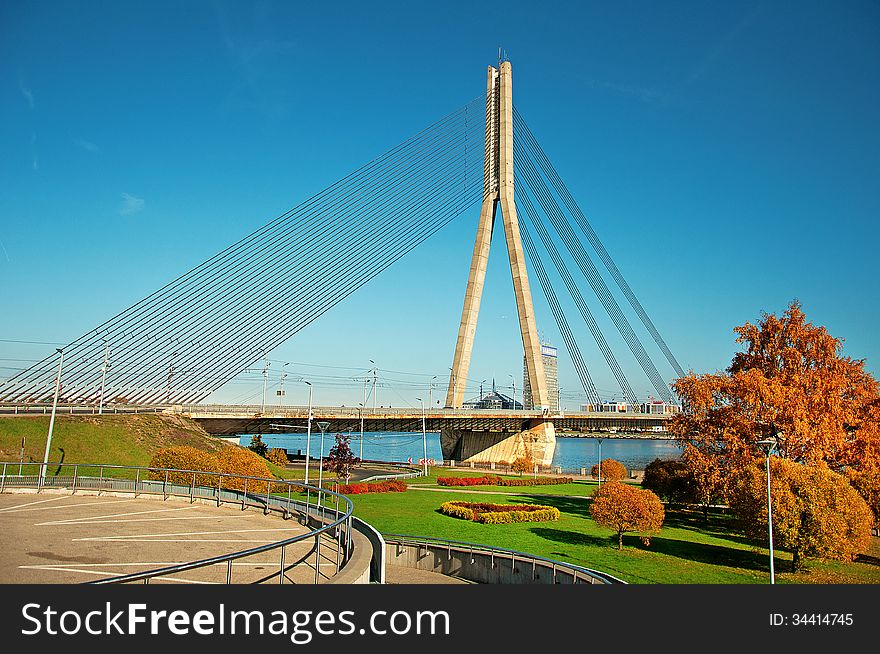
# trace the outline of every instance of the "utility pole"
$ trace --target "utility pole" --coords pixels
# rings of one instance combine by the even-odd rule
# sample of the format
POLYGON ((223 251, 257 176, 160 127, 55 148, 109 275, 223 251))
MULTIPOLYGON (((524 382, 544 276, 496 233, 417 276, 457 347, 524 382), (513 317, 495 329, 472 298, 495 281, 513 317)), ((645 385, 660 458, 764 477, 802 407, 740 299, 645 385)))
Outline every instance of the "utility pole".
POLYGON ((433 411, 433 395, 434 381, 437 377, 436 374, 435 377, 434 375, 429 383, 429 405, 432 409, 433 411))
POLYGON ((423 473, 426 478, 428 475, 428 461, 427 452, 426 429, 426 418, 424 401, 420 398, 415 398, 421 403, 422 419, 423 445, 424 449, 423 466, 423 473))
POLYGON ((263 385, 262 400, 261 413, 265 413, 266 395, 268 376, 268 369, 270 364, 267 357, 264 358, 263 377, 263 385))
POLYGON ((56 349, 60 356, 54 395, 52 411, 49 425, 46 446, 44 456, 43 464, 40 469, 39 486, 42 486, 45 480, 49 455, 51 448, 51 444, 56 413, 60 390, 63 361, 64 356, 63 349, 56 349))
POLYGON ((365 409, 365 403, 359 403, 360 432, 360 454, 359 458, 363 461, 363 455, 364 433, 364 421, 363 412, 365 409))
POLYGON ((99 408, 98 413, 99 415, 103 413, 103 409, 105 388, 106 375, 108 367, 109 355, 109 343, 105 341, 105 350, 102 371, 101 386, 99 400, 99 408))
POLYGON ((308 381, 303 380, 309 387, 308 411, 307 418, 307 438, 306 449, 305 470, 304 483, 308 486, 309 473, 310 441, 312 418, 312 384, 308 381))
POLYGON ((370 360, 374 367, 372 368, 373 378, 373 413, 375 414, 376 410, 377 400, 377 392, 378 370, 374 361, 370 360))
POLYGON ((510 376, 512 380, 513 396, 513 410, 517 410, 516 391, 515 378, 512 374, 508 374, 508 376, 510 376))

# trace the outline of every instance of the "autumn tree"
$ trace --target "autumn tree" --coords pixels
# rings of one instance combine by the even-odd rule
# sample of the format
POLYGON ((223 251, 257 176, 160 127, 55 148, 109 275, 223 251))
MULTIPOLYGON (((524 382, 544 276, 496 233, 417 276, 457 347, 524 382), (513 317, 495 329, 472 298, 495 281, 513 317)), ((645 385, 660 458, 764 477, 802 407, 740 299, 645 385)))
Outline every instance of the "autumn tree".
POLYGON ((619 550, 623 549, 623 534, 629 532, 643 532, 652 533, 660 531, 665 515, 664 508, 658 497, 653 492, 614 481, 603 485, 593 497, 590 509, 591 516, 597 524, 612 529, 617 533, 619 550))
MULTIPOLYGON (((869 546, 872 515, 864 500, 845 478, 823 466, 808 466, 774 456, 771 460, 771 487, 773 532, 774 544, 793 553, 793 570, 800 570, 805 558, 850 560, 869 546)), ((744 532, 758 542, 767 542, 767 484, 766 469, 758 464, 740 470, 731 486, 730 505, 744 532)))
POLYGON ((247 448, 260 456, 266 458, 268 451, 268 447, 262 440, 262 436, 258 434, 253 436, 252 436, 250 444, 247 448))
MULTIPOLYGON (((618 481, 627 477, 627 470, 623 464, 613 459, 607 459, 601 461, 601 481, 618 481)), ((591 476, 598 478, 599 476, 600 466, 597 464, 591 468, 591 476)))
POLYGON ((324 464, 340 478, 344 479, 345 484, 349 482, 352 468, 360 463, 360 459, 355 457, 350 447, 350 436, 341 433, 336 435, 335 440, 335 444, 331 449, 327 457, 324 458, 324 464))
POLYGON ((271 448, 265 457, 272 463, 281 467, 285 467, 289 463, 289 459, 284 449, 280 448, 271 448))
POLYGON ((880 471, 860 472, 851 469, 846 472, 850 483, 862 497, 873 514, 875 528, 880 529, 880 471))
POLYGON ((694 499, 696 492, 694 480, 687 466, 683 460, 665 460, 657 458, 647 465, 644 472, 642 487, 652 491, 660 498, 670 502, 689 502, 694 499))
POLYGON ((743 349, 736 353, 727 371, 700 375, 692 373, 675 381, 674 388, 683 405, 683 412, 672 419, 670 428, 682 444, 689 445, 714 460, 723 476, 750 465, 762 456, 755 444, 766 434, 766 425, 774 425, 785 434, 778 454, 799 463, 827 466, 838 471, 851 467, 861 471, 880 469, 880 396, 877 381, 865 370, 864 361, 842 355, 842 340, 831 336, 825 328, 808 322, 799 303, 795 300, 781 316, 766 313, 757 324, 747 323, 734 330, 743 349))
POLYGON ((519 457, 512 462, 511 466, 511 470, 515 472, 519 472, 521 477, 526 472, 534 471, 534 461, 528 453, 526 455, 519 457))

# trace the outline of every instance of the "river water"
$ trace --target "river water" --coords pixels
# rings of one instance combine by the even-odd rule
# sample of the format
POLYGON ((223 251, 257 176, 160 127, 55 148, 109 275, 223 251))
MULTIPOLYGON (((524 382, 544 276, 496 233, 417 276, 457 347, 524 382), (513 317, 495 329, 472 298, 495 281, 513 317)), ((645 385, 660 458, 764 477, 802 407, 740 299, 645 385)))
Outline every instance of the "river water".
MULTIPOLYGON (((677 459, 682 451, 675 441, 619 438, 602 438, 601 455, 603 459, 611 458, 619 461, 629 470, 644 470, 645 466, 655 459, 677 459)), ((424 447, 422 433, 377 432, 364 434, 363 451, 364 459, 401 462, 410 459, 417 462, 423 455, 424 447)), ((568 472, 578 473, 581 468, 590 468, 598 462, 599 444, 595 438, 558 438, 552 464, 568 472)), ((305 455, 306 447, 306 434, 264 434, 261 439, 270 447, 284 448, 295 454, 299 450, 305 455)), ((428 457, 440 462, 442 456, 438 432, 428 432, 427 437, 428 457)), ((318 458, 321 442, 320 432, 312 432, 310 444, 310 456, 318 458)), ((356 456, 361 456, 360 432, 351 434, 351 448, 356 456)), ((326 455, 335 442, 335 435, 327 434, 324 438, 324 454, 326 455)), ((240 437, 240 444, 247 446, 250 442, 250 435, 240 437)))

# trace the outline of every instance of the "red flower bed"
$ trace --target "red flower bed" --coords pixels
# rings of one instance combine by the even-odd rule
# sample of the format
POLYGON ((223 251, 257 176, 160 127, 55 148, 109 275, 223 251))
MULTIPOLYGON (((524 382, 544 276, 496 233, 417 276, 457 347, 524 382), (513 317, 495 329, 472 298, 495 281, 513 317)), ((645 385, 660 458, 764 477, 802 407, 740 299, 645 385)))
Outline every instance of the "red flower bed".
POLYGON ((500 477, 487 475, 479 477, 438 477, 437 481, 438 485, 445 486, 467 486, 490 485, 496 485, 500 482, 500 477))
POLYGON ((344 495, 389 492, 404 492, 408 488, 405 482, 397 480, 385 480, 383 481, 340 485, 337 492, 344 495))

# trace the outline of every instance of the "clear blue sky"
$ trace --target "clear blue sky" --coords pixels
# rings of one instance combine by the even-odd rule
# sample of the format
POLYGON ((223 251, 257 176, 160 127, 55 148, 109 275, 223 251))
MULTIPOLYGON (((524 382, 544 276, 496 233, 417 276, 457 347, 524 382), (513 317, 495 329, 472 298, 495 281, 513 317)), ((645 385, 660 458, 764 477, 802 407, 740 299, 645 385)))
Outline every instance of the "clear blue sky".
MULTIPOLYGON (((0 266, 3 292, 0 339, 68 342, 242 236, 478 94, 501 44, 514 64, 515 101, 682 365, 701 372, 725 367, 735 352, 732 327, 800 298, 809 317, 846 339, 846 351, 880 372, 876 260, 880 206, 880 6, 875 2, 719 2, 517 3, 431 2, 252 3, 248 2, 38 3, 8 0, 0 5, 0 266)), ((278 349, 272 358, 324 367, 297 366, 293 373, 315 378, 317 402, 354 404, 361 395, 349 378, 375 360, 381 369, 427 375, 382 374, 389 379, 444 380, 451 362, 478 212, 476 208, 278 349)), ((498 229, 469 378, 521 384, 521 349, 503 240, 498 229)), ((51 352, 51 346, 0 342, 1 373, 51 352)), ((582 325, 573 319, 597 386, 619 396, 612 377, 582 325)), ((425 391, 398 385, 380 391, 379 403, 404 407, 425 391)), ((649 391, 630 354, 605 330, 639 394, 649 391)), ((535 282, 539 327, 561 348, 553 319, 535 282)), ((559 376, 564 392, 578 390, 574 370, 565 356, 559 376)), ((228 399, 253 399, 260 385, 243 383, 229 391, 228 399)), ((304 402, 304 385, 298 384, 287 401, 304 402)))

